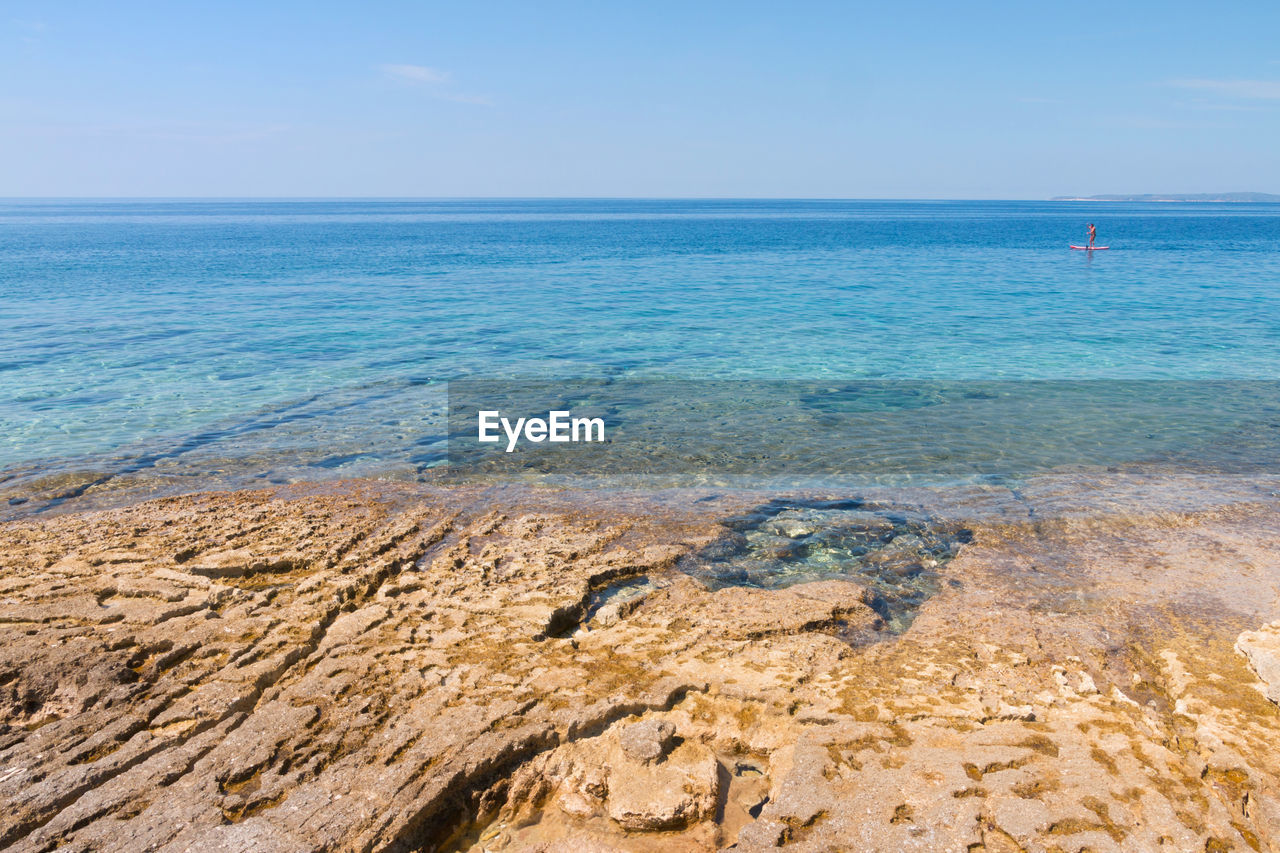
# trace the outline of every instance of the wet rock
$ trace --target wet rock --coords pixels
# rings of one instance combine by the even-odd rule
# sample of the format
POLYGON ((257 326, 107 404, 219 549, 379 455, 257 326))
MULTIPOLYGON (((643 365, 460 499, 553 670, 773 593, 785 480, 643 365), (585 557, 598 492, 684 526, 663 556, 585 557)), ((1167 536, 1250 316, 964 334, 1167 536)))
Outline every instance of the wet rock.
POLYGON ((748 540, 742 533, 735 531, 727 531, 716 539, 702 548, 699 555, 705 560, 714 561, 726 560, 739 553, 747 547, 748 540))
POLYGON ((819 529, 819 525, 812 520, 779 515, 762 526, 762 530, 778 536, 790 539, 801 539, 812 535, 819 529))
POLYGON ((884 537, 893 532, 895 525, 893 521, 880 514, 865 510, 846 510, 826 513, 824 529, 830 531, 832 535, 848 537, 854 536, 867 538, 874 537, 884 537))
POLYGON ((866 560, 873 564, 887 566, 899 566, 906 565, 919 566, 927 554, 927 547, 918 535, 908 533, 896 536, 888 543, 868 553, 866 560))
POLYGON ((522 849, 521 853, 627 853, 627 847, 601 839, 585 835, 580 835, 569 838, 561 839, 522 849))

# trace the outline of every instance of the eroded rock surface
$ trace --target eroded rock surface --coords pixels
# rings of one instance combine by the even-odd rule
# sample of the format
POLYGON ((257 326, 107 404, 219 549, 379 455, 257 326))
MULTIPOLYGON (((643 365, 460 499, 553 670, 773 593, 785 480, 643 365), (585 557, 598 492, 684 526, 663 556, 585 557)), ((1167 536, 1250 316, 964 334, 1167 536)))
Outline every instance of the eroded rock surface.
MULTIPOLYGON (((679 558, 721 537, 716 509, 640 513, 460 490, 421 491, 354 485, 323 492, 206 494, 102 512, 13 522, 0 527, 0 848, 19 850, 715 850, 1036 850, 1280 850, 1280 710, 1256 690, 1264 640, 1241 637, 1238 655, 1235 637, 1272 619, 1280 574, 1280 517, 1271 505, 1129 518, 1083 514, 1053 521, 1034 514, 979 526, 904 634, 889 635, 860 584, 833 579, 781 589, 709 588, 674 569, 679 558), (591 602, 601 589, 643 577, 643 592, 592 620, 591 602)), ((797 522, 781 533, 815 536, 797 522)))
POLYGON ((675 728, 669 721, 652 719, 625 726, 620 731, 618 737, 623 750, 629 757, 646 765, 661 760, 669 753, 675 738, 675 728))
POLYGON ((1265 692, 1270 701, 1280 704, 1280 622, 1274 622, 1255 631, 1243 632, 1237 639, 1236 647, 1248 660, 1251 667, 1265 685, 1265 692))

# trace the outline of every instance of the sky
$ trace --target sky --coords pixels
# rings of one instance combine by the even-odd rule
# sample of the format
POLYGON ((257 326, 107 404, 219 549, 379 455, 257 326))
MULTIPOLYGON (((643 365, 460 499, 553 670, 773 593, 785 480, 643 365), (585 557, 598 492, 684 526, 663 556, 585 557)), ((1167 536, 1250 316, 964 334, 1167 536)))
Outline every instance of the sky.
POLYGON ((0 196, 145 197, 584 197, 1037 198, 1105 193, 1280 191, 1280 2, 1209 3, 863 2, 411 2, 93 2, 5 0, 0 5, 0 196))

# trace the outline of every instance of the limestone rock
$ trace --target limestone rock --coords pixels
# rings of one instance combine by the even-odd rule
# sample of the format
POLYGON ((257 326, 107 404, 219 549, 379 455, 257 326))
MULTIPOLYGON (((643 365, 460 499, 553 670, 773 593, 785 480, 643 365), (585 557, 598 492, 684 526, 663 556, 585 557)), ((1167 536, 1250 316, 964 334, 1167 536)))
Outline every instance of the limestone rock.
POLYGON ((700 744, 686 743, 675 749, 662 763, 616 767, 610 775, 607 804, 609 816, 624 828, 633 831, 649 831, 679 829, 714 813, 719 792, 719 766, 713 754, 700 744))
POLYGON ((670 749, 676 733, 675 727, 668 721, 656 719, 649 719, 626 726, 621 731, 618 737, 620 746, 628 756, 644 764, 650 764, 664 757, 670 749))
MULTIPOLYGON (((74 511, 0 524, 0 849, 27 852, 116 850, 625 850, 630 851, 881 850, 1280 849, 1280 767, 1276 708, 1252 688, 1256 673, 1275 695, 1278 626, 1222 637, 1222 625, 1261 623, 1280 579, 1280 508, 1261 498, 1199 513, 1148 511, 1157 485, 1141 482, 1133 515, 1089 507, 1080 490, 1033 480, 1019 486, 1019 509, 971 525, 975 539, 940 571, 944 582, 913 599, 914 620, 902 635, 883 630, 861 584, 837 579, 782 589, 710 588, 679 570, 678 558, 724 538, 722 520, 749 514, 756 497, 611 503, 589 494, 356 483, 186 496, 93 513, 74 511), (618 618, 589 621, 592 596, 617 578, 647 582, 618 618)), ((799 515, 806 544, 831 534, 826 514, 799 515)), ((920 544, 904 535, 887 556, 902 560, 906 585, 920 544)))
POLYGON ((1266 685, 1266 695, 1272 702, 1280 704, 1280 620, 1264 626, 1255 631, 1242 632, 1237 639, 1235 648, 1246 657, 1251 668, 1266 685))

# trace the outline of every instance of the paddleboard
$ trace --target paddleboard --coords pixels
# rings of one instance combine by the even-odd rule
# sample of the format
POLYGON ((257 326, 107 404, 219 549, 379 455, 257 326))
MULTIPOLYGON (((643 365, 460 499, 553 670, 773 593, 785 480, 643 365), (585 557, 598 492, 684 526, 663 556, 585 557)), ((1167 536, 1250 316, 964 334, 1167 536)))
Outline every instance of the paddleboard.
POLYGON ((1071 245, 1070 248, 1076 250, 1094 251, 1097 250, 1106 250, 1110 248, 1109 246, 1083 246, 1071 245))

